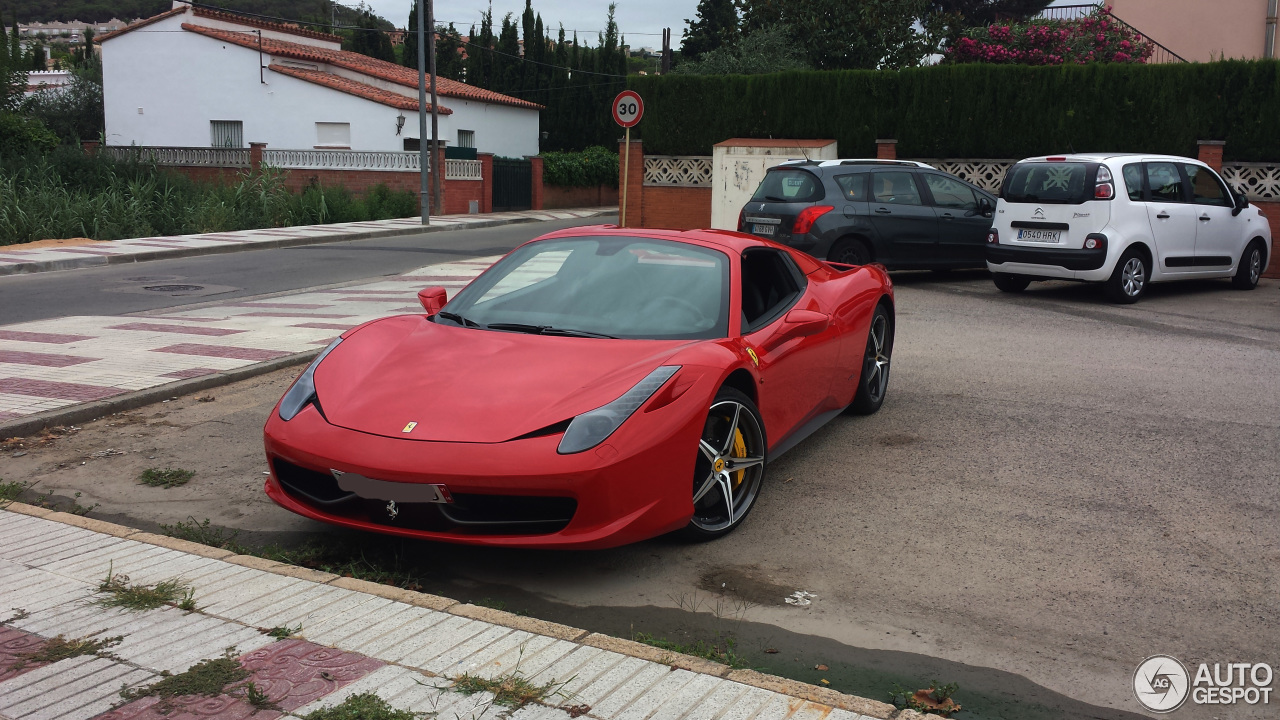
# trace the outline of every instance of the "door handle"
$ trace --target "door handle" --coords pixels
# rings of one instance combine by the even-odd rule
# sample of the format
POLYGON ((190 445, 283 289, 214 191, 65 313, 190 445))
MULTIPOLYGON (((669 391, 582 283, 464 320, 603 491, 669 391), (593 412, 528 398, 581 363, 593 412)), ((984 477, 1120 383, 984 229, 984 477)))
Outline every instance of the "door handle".
POLYGON ((1159 219, 1168 219, 1170 216, 1166 211, 1162 211, 1155 216, 1159 219))
POLYGON ((1209 221, 1213 218, 1207 215, 1201 215, 1199 218, 1200 221, 1209 221))
POLYGON ((889 214, 892 212, 887 208, 879 207, 874 210, 878 214, 889 214))
POLYGON ((950 213, 942 213, 941 218, 945 220, 950 220, 954 219, 954 216, 950 213))

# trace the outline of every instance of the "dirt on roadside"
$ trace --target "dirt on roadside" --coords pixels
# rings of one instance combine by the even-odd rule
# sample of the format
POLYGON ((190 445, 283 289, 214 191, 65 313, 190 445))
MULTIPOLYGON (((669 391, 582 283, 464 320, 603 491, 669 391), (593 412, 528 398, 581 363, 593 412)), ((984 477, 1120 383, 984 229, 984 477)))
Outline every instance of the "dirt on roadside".
POLYGON ((62 427, 24 438, 9 438, 0 443, 0 481, 29 483, 19 500, 67 511, 93 507, 93 516, 149 529, 194 517, 198 522, 208 518, 215 525, 242 530, 242 537, 251 538, 267 524, 262 514, 271 513, 270 535, 315 529, 317 525, 279 509, 263 493, 266 466, 261 433, 265 419, 263 397, 279 397, 302 369, 293 367, 226 386, 103 417, 79 426, 62 427), (173 487, 148 486, 139 481, 140 476, 147 470, 181 469, 195 473, 186 483, 173 487))

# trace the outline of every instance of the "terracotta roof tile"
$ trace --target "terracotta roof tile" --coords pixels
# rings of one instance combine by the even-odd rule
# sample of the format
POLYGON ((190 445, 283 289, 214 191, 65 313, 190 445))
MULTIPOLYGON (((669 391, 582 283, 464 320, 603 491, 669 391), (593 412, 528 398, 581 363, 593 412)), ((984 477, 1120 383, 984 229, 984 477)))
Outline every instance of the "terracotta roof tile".
POLYGON ((117 30, 103 34, 95 38, 95 42, 100 43, 156 22, 176 15, 185 14, 187 10, 187 6, 178 6, 157 15, 144 19, 135 22, 117 30))
POLYGON ((336 35, 310 30, 293 23, 279 23, 246 16, 235 13, 215 10, 201 7, 193 7, 193 12, 195 16, 221 20, 263 29, 268 29, 300 36, 337 43, 342 43, 342 37, 336 35))
MULTIPOLYGON (((333 65, 408 87, 418 88, 418 74, 416 70, 349 51, 334 50, 263 37, 260 42, 262 50, 274 56, 333 65)), ((533 109, 542 109, 541 105, 449 79, 437 77, 437 94, 441 96, 533 109)), ((257 33, 230 31, 185 23, 181 26, 187 30, 252 49, 259 49, 257 33)))
MULTIPOLYGON (((324 71, 291 67, 274 63, 268 66, 273 71, 320 85, 395 108, 416 112, 418 111, 418 103, 416 99, 378 88, 324 71)), ((440 106, 437 112, 447 115, 453 112, 446 107, 440 106)))

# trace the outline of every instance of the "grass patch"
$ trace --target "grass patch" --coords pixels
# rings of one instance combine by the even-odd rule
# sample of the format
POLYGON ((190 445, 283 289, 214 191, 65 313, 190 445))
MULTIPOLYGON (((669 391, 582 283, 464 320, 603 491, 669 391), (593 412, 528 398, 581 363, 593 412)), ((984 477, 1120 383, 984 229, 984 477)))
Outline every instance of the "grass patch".
POLYGON ((67 639, 62 635, 58 635, 47 642, 37 651, 23 655, 10 665, 10 669, 18 670, 30 663, 51 663, 66 659, 87 655, 106 655, 106 649, 122 641, 122 635, 105 638, 89 638, 67 639))
POLYGON ((168 579, 152 585, 129 585, 127 576, 113 573, 109 570, 107 577, 98 587, 98 592, 103 595, 92 602, 103 607, 121 607, 133 610, 148 610, 157 608, 167 604, 176 606, 187 611, 195 611, 194 590, 180 579, 168 579))
POLYGON ((228 687, 248 678, 251 674, 234 658, 234 648, 227 648, 222 657, 203 660, 182 673, 165 677, 153 684, 142 688, 126 688, 121 690, 120 694, 126 701, 152 696, 161 698, 162 702, 186 695, 202 695, 208 697, 216 696, 227 691, 228 687))
POLYGON ((518 709, 532 702, 541 702, 550 697, 562 695, 565 683, 550 682, 542 685, 535 684, 518 671, 490 679, 463 673, 453 684, 451 689, 468 695, 487 691, 493 695, 495 704, 514 709, 518 709))
POLYGON ((723 664, 733 668, 747 668, 748 664, 745 658, 736 654, 736 641, 731 637, 718 637, 715 642, 707 642, 703 640, 699 640, 692 644, 685 644, 656 637, 648 633, 635 633, 632 639, 638 642, 672 652, 702 658, 723 664))
POLYGON ((9 482, 0 481, 0 503, 7 504, 16 500, 31 484, 19 481, 9 482))
POLYGON ((248 554, 250 550, 237 542, 239 530, 229 530, 211 525, 207 518, 202 522, 195 521, 194 517, 189 516, 188 520, 175 523, 173 525, 161 524, 160 528, 166 535, 189 541, 221 549, 229 550, 238 554, 248 554))
POLYGON ((287 639, 296 635, 302 630, 302 624, 295 627, 281 626, 274 627, 265 631, 265 634, 276 639, 287 639))
POLYGON ((171 488, 184 485, 194 477, 195 471, 178 468, 167 468, 163 469, 149 468, 140 473, 139 480, 142 484, 154 487, 171 488))
POLYGON ((385 701, 373 693, 362 693, 349 697, 341 703, 332 707, 315 710, 305 716, 305 720, 419 720, 419 714, 410 711, 394 709, 385 701))

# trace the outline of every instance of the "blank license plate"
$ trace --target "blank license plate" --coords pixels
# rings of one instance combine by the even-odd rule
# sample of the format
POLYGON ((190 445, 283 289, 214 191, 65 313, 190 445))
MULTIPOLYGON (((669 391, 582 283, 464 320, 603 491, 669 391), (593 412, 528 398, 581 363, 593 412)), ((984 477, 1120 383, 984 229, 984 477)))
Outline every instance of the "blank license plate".
POLYGON ((345 491, 352 492, 365 499, 383 500, 407 503, 413 502, 424 503, 448 503, 453 501, 444 485, 394 482, 378 480, 356 474, 332 470, 340 488, 345 491))
POLYGON ((775 233, 776 226, 764 224, 753 224, 753 233, 759 235, 773 236, 775 233))
POLYGON ((1051 243, 1059 243, 1061 238, 1061 230, 1054 230, 1020 229, 1017 236, 1018 240, 1026 242, 1051 243))

